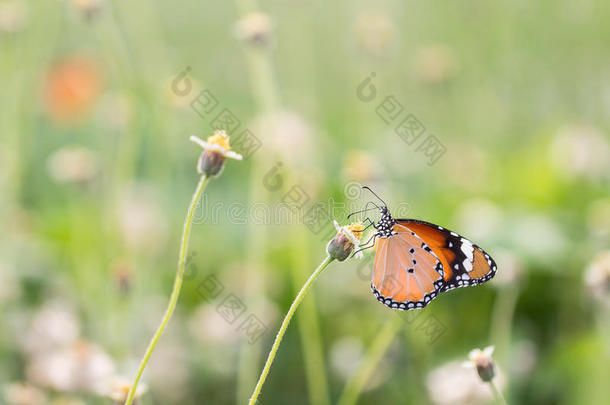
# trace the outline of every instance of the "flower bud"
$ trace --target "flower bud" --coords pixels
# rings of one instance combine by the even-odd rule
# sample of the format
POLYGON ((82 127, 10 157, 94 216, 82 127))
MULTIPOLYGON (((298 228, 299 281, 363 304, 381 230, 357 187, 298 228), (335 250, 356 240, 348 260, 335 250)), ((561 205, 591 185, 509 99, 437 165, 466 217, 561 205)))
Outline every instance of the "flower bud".
POLYGON ((491 382, 495 375, 495 364, 491 356, 492 356, 494 350, 494 346, 488 346, 484 350, 476 349, 472 350, 469 355, 469 361, 465 363, 465 366, 470 367, 476 368, 478 374, 482 381, 487 382, 491 382))
POLYGON ((224 130, 216 130, 213 136, 208 137, 207 142, 192 135, 190 139, 202 147, 203 151, 197 163, 197 169, 199 173, 204 174, 209 177, 218 176, 223 168, 225 159, 230 158, 238 160, 242 160, 242 156, 231 150, 229 137, 224 130))
MULTIPOLYGON (((349 257, 355 247, 359 248, 359 242, 361 238, 363 229, 360 222, 341 227, 335 220, 334 225, 337 230, 336 236, 328 242, 326 250, 329 256, 338 261, 343 261, 349 257)), ((359 252, 357 254, 360 258, 363 253, 359 252)))

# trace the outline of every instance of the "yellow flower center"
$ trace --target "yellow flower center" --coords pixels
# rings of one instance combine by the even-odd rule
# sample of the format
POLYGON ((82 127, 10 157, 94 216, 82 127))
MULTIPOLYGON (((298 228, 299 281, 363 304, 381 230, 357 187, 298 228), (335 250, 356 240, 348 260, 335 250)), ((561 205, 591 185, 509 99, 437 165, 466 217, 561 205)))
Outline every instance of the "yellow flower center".
POLYGON ((212 145, 218 145, 227 151, 231 150, 230 148, 229 137, 224 130, 216 130, 214 134, 212 136, 208 137, 207 142, 212 145))
POLYGON ((353 223, 346 226, 347 229, 351 231, 354 236, 359 240, 361 239, 362 235, 363 228, 361 222, 356 222, 358 223, 353 223))

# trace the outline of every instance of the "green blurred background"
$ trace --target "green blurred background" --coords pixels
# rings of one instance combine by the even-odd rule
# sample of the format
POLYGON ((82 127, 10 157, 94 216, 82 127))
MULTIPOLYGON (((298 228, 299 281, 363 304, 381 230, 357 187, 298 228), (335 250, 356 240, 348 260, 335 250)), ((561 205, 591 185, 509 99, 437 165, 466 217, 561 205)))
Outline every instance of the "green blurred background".
POLYGON ((391 404, 493 404, 491 393, 473 371, 460 367, 471 349, 495 344, 499 385, 510 404, 610 404, 610 195, 610 24, 610 3, 602 1, 359 1, 171 2, 132 0, 0 0, 0 404, 111 404, 129 382, 166 305, 173 280, 184 214, 198 177, 194 166, 201 149, 188 141, 189 135, 210 136, 214 117, 226 107, 241 121, 232 138, 249 128, 261 146, 244 162, 228 161, 223 174, 210 183, 193 227, 188 271, 178 308, 146 371, 141 404, 245 404, 283 316, 304 280, 323 258, 331 216, 345 224, 345 215, 372 198, 356 191, 358 183, 372 186, 398 215, 420 218, 452 228, 485 248, 498 262, 498 276, 486 285, 445 293, 423 310, 399 314, 377 303, 369 289, 371 249, 363 259, 332 264, 316 283, 289 328, 261 396, 260 404, 391 404), (316 201, 340 207, 327 217, 322 233, 302 219, 316 201), (410 146, 394 130, 408 113, 416 117, 426 131, 410 146), (381 102, 390 94, 405 108, 398 120, 387 124, 376 112, 381 102), (296 186, 309 200, 288 217, 274 215, 296 186), (211 114, 198 115, 191 104, 205 88, 219 103, 211 114), (418 145, 433 134, 445 152, 434 163, 418 145), (267 330, 254 340, 239 325, 252 313, 267 330), (375 100, 363 102, 356 89, 374 71, 375 100), (231 298, 244 313, 232 323, 223 318, 223 305, 231 298))

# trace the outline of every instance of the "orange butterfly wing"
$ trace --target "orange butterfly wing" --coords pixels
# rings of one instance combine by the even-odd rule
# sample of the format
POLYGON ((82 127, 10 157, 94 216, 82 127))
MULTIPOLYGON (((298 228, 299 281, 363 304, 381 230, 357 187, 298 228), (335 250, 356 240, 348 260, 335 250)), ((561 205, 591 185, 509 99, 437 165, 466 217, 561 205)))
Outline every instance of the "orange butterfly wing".
POLYGON ((483 283, 494 277, 497 267, 493 259, 483 250, 474 243, 452 231, 431 223, 412 219, 398 219, 397 223, 415 233, 430 246, 439 258, 443 266, 445 286, 442 291, 447 291, 454 288, 471 286, 483 283))
POLYGON ((395 224, 393 229, 397 233, 389 237, 379 237, 372 278, 372 291, 379 301, 392 308, 405 310, 425 307, 444 288, 443 269, 441 262, 433 250, 416 234, 400 224, 395 224))

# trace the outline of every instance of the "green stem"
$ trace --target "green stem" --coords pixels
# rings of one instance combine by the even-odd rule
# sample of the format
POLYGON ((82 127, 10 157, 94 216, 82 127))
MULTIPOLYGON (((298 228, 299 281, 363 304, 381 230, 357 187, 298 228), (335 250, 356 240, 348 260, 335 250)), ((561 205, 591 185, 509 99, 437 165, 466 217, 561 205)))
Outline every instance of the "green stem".
POLYGON ((209 180, 209 177, 202 175, 197 186, 188 209, 184 224, 179 254, 178 267, 173 287, 168 306, 160 324, 152 338, 141 362, 136 376, 131 388, 127 399, 124 405, 131 405, 133 401, 137 386, 151 355, 171 317, 175 309, 179 296, 182 284, 187 255, 193 216, 197 205, 209 180))
POLYGON ((402 318, 398 317, 394 317, 386 322, 382 330, 378 333, 361 365, 356 372, 347 383, 337 403, 339 405, 350 405, 355 404, 364 386, 371 376, 383 355, 387 350, 396 335, 400 330, 403 324, 402 318))
MULTIPOLYGON (((326 372, 320 365, 325 364, 324 351, 315 299, 315 296, 302 304, 296 320, 300 334, 303 353, 304 367, 307 383, 310 404, 321 405, 331 405, 326 372)), ((292 251, 292 277, 295 290, 303 281, 308 275, 310 266, 309 247, 309 237, 307 227, 293 227, 291 238, 294 242, 294 247, 292 251)), ((310 295, 314 295, 315 291, 311 291, 310 295)))
POLYGON ((276 336, 275 340, 255 388, 249 401, 249 405, 254 405, 259 397, 260 393, 283 337, 292 318, 296 310, 313 283, 321 273, 334 259, 329 256, 327 256, 305 283, 297 295, 284 319, 280 328, 276 336))
POLYGON ((499 389, 497 387, 493 379, 489 383, 489 384, 491 388, 497 404, 502 405, 507 405, 507 403, 503 395, 499 389))
POLYGON ((511 336, 511 332, 514 314, 520 291, 520 286, 516 283, 510 286, 502 287, 499 291, 493 309, 491 320, 490 341, 495 343, 495 356, 496 362, 505 369, 509 369, 511 336))

